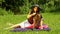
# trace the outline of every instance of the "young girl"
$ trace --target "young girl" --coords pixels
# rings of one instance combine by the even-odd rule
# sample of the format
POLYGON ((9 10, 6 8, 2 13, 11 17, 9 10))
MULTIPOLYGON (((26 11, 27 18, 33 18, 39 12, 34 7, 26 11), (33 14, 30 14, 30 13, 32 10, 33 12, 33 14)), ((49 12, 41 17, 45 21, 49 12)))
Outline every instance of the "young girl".
MULTIPOLYGON (((33 18, 36 14, 37 12, 39 16, 40 15, 41 19, 37 25, 36 29, 37 28, 43 29, 43 19, 41 14, 40 14, 39 14, 41 10, 41 8, 39 8, 39 5, 33 5, 31 8, 31 10, 27 16, 27 20, 23 21, 23 22, 12 26, 7 29, 12 28, 33 28, 34 26, 33 18), (39 26, 38 27, 38 25, 39 25, 39 26)), ((47 27, 47 26, 46 25, 46 27, 47 27)))
POLYGON ((32 24, 30 27, 30 28, 35 26, 34 23, 33 19, 37 12, 38 16, 42 17, 41 18, 40 21, 38 22, 40 23, 38 23, 36 28, 37 28, 41 27, 41 29, 43 29, 42 25, 43 21, 42 16, 43 15, 39 14, 41 10, 39 7, 39 5, 34 5, 31 7, 31 11, 27 17, 30 24, 32 24), (37 26, 39 25, 39 27, 37 26))

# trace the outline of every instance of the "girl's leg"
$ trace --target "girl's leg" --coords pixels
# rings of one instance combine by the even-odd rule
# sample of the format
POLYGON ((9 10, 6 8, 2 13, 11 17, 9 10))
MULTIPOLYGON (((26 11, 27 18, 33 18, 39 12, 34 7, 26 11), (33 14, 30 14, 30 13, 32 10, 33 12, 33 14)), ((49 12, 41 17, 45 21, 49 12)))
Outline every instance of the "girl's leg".
MULTIPOLYGON (((10 26, 14 26, 15 24, 10 23, 6 23, 10 26)), ((21 26, 19 25, 16 26, 12 28, 21 28, 21 26)))
POLYGON ((21 28, 21 26, 19 25, 15 27, 13 28, 21 28))

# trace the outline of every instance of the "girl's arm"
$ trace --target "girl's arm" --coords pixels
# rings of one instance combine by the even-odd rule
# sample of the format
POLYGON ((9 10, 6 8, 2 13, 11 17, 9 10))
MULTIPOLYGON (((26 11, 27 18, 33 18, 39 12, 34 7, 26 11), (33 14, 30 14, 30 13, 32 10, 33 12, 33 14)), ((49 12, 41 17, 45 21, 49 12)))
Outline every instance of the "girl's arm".
POLYGON ((41 29, 43 29, 42 24, 43 26, 43 19, 41 14, 40 13, 41 18, 40 25, 41 29))
POLYGON ((43 18, 42 18, 40 23, 41 29, 43 29, 42 24, 43 26, 43 18))
POLYGON ((30 14, 26 17, 29 18, 35 15, 37 13, 32 13, 34 14, 30 14))

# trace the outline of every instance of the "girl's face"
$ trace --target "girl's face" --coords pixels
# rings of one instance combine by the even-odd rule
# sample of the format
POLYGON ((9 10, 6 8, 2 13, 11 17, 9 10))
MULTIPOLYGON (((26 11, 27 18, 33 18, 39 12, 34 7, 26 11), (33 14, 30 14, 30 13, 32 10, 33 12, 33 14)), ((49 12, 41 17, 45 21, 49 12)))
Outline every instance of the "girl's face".
POLYGON ((38 8, 39 7, 35 7, 33 8, 34 12, 37 12, 38 8))

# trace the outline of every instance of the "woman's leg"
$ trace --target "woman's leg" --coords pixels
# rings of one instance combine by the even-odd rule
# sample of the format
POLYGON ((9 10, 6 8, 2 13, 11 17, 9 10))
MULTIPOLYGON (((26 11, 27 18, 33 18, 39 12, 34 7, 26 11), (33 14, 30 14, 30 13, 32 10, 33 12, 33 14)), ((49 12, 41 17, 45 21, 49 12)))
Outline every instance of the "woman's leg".
POLYGON ((28 25, 27 22, 27 20, 24 21, 18 24, 12 26, 9 28, 25 28, 26 26, 24 25, 28 25))
POLYGON ((25 28, 31 25, 28 21, 29 20, 26 20, 21 23, 20 24, 21 28, 25 28))
POLYGON ((18 24, 14 25, 13 25, 10 27, 6 29, 17 28, 25 28, 31 25, 28 21, 29 20, 26 20, 18 24))

